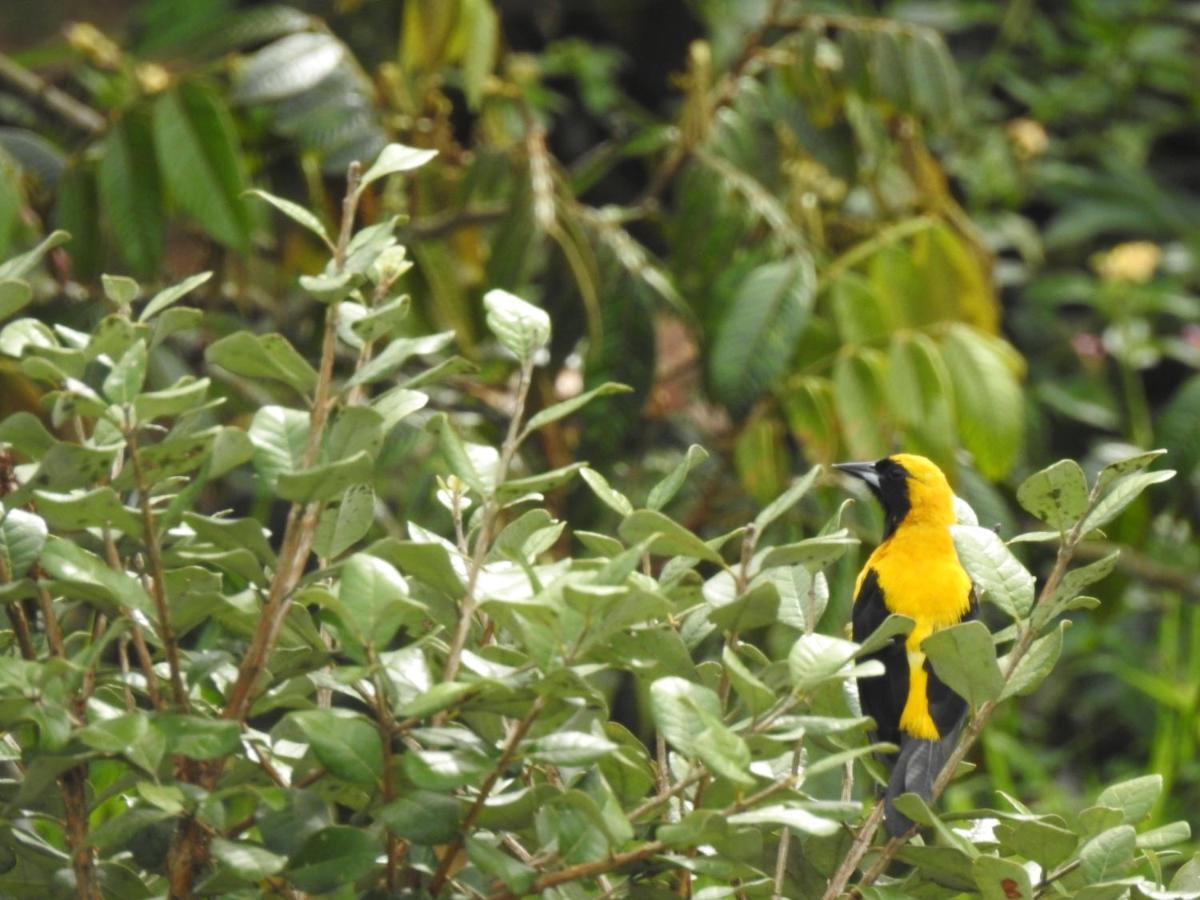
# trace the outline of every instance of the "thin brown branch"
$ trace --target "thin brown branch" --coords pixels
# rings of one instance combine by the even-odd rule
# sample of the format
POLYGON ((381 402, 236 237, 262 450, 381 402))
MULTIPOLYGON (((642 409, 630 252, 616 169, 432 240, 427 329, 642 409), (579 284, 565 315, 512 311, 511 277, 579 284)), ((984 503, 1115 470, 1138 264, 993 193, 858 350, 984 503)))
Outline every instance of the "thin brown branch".
POLYGON ((163 645, 167 661, 173 700, 178 707, 186 712, 190 706, 182 675, 178 644, 171 625, 161 548, 149 493, 149 485, 145 476, 136 430, 129 426, 124 434, 134 472, 143 527, 143 535, 150 567, 151 592, 157 616, 156 630, 163 645))
POLYGON ((535 699, 525 717, 511 728, 498 760, 481 786, 475 800, 461 824, 458 835, 445 850, 441 858, 441 862, 430 885, 429 891, 434 897, 438 895, 449 876, 450 869, 464 844, 466 835, 470 834, 491 792, 515 755, 520 744, 545 705, 544 697, 540 696, 535 699))
POLYGON ((0 78, 30 98, 40 103, 75 128, 90 134, 99 134, 106 126, 106 120, 101 114, 48 82, 40 76, 18 63, 6 54, 0 52, 0 78))
MULTIPOLYGON (((598 876, 657 854, 668 847, 663 841, 653 840, 632 850, 599 859, 573 865, 558 871, 544 874, 534 881, 527 894, 532 895, 571 881, 598 876)), ((793 776, 789 776, 772 783, 756 792, 725 807, 720 814, 727 817, 752 808, 775 794, 792 787, 796 780, 793 776)), ((490 900, 516 900, 515 895, 507 889, 500 889, 490 894, 490 900)))
MULTIPOLYGON (((164 706, 153 667, 153 662, 140 625, 134 616, 129 616, 130 634, 146 685, 146 692, 154 709, 161 710, 164 706)), ((111 529, 106 527, 102 530, 107 564, 113 571, 124 572, 111 529)), ((127 694, 130 688, 126 682, 127 694)))

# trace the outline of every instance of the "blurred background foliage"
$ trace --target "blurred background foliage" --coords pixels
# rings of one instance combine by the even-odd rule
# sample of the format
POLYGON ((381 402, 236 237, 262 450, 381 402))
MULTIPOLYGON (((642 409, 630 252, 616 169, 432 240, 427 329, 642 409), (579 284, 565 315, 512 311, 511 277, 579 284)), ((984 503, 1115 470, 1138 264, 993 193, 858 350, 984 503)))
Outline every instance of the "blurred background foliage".
MULTIPOLYGON (((1200 466, 1200 84, 1195 76, 1200 4, 1175 0, 927 0, 825 3, 770 0, 318 0, 288 6, 218 0, 7 1, 0 19, 0 258, 61 227, 75 238, 54 251, 42 319, 84 328, 84 287, 106 270, 169 282, 203 268, 215 268, 204 340, 154 362, 180 371, 212 341, 249 321, 311 348, 321 317, 295 284, 324 260, 312 235, 243 196, 256 186, 323 210, 334 223, 347 163, 372 157, 389 139, 438 150, 440 156, 402 189, 364 198, 368 221, 395 216, 415 262, 413 330, 455 330, 464 359, 492 389, 450 382, 433 399, 494 429, 511 397, 496 350, 484 340, 480 294, 493 286, 518 291, 552 312, 556 339, 533 391, 542 406, 609 379, 633 385, 636 393, 596 402, 576 425, 545 429, 539 449, 551 467, 582 458, 635 494, 670 470, 694 441, 715 451, 676 502, 690 527, 715 535, 749 514, 809 464, 915 449, 941 462, 984 522, 1008 537, 1022 529, 1012 491, 1025 475, 1064 455, 1093 470, 1133 446, 1168 448, 1179 487, 1141 500, 1084 550, 1098 556, 1122 545, 1122 577, 1105 582, 1102 611, 1068 632, 1067 661, 1033 699, 1007 710, 985 734, 982 766, 949 796, 997 787, 1069 811, 1102 784, 1132 772, 1160 771, 1169 783, 1155 821, 1194 816, 1200 688, 1200 548, 1195 532, 1200 466)), ((383 499, 407 518, 435 521, 431 467, 398 476, 383 499)), ((0 371, 0 412, 39 407, 17 368, 0 371)), ((844 561, 823 630, 843 622, 857 560, 844 561)), ((396 457, 439 452, 427 435, 402 426, 391 436, 396 457)), ((271 503, 247 479, 244 495, 211 500, 266 517, 271 503)), ((231 380, 225 389, 249 414, 268 399, 231 380)), ((583 488, 561 499, 580 523, 593 500, 583 488)), ((866 504, 849 517, 867 539, 879 530, 866 504)), ((841 499, 828 490, 819 522, 841 499)))

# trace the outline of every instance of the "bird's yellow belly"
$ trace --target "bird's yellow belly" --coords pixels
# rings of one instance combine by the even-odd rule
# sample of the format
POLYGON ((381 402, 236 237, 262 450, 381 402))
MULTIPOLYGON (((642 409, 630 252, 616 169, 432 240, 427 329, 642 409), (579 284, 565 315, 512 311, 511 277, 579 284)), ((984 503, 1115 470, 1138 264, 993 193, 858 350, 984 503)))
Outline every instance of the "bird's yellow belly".
POLYGON ((867 568, 875 570, 884 603, 889 612, 913 618, 915 624, 906 641, 909 688, 899 724, 902 731, 918 738, 935 740, 941 737, 930 714, 927 697, 928 675, 924 666, 926 658, 920 649, 921 643, 934 632, 959 622, 970 609, 971 581, 958 560, 948 530, 942 529, 915 529, 906 534, 903 529, 877 548, 868 562, 867 568))

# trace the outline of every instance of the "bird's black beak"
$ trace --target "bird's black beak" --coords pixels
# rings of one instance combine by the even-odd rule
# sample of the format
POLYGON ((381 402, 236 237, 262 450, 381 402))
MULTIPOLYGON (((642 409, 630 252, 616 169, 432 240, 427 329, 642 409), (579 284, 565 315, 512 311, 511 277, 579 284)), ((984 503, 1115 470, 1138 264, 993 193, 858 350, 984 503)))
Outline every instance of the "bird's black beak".
POLYGON ((860 479, 865 482, 872 491, 878 493, 881 488, 880 478, 873 462, 849 462, 832 465, 834 468, 860 479))

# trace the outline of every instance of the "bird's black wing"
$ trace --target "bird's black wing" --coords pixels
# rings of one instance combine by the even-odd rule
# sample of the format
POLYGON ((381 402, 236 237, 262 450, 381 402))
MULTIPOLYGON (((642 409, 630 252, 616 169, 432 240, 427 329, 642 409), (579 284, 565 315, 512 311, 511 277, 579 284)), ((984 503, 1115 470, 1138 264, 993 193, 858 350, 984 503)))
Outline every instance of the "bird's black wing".
MULTIPOLYGON (((882 661, 886 673, 878 677, 858 678, 857 685, 863 712, 875 719, 877 740, 900 744, 899 724, 906 700, 909 686, 909 671, 904 635, 897 635, 881 649, 864 658, 882 661)), ((872 569, 867 572, 854 603, 852 611, 852 636, 855 641, 861 643, 875 631, 889 615, 878 580, 877 573, 872 569)))

